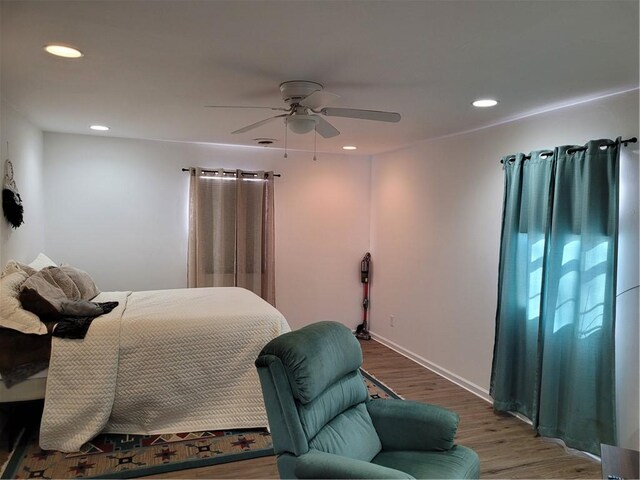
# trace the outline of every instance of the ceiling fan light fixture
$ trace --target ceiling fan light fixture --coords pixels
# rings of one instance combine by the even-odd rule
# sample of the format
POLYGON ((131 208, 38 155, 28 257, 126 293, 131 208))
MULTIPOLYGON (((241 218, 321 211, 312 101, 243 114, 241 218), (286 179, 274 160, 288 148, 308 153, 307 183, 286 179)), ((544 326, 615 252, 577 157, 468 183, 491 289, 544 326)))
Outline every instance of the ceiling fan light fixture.
POLYGON ((290 130, 294 133, 300 134, 304 134, 310 132, 314 130, 318 122, 317 118, 311 115, 307 115, 297 114, 298 115, 293 115, 287 118, 286 122, 290 130))

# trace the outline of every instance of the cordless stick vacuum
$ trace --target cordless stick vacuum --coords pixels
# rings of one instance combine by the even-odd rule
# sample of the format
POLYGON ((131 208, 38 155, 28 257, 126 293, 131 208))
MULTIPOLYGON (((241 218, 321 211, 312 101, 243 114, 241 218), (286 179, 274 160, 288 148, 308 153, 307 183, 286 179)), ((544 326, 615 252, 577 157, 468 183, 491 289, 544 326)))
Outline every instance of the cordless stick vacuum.
POLYGON ((361 262, 361 283, 363 283, 363 323, 357 326, 355 334, 357 338, 364 340, 370 340, 371 336, 369 332, 368 323, 369 290, 369 280, 371 257, 370 253, 367 252, 361 262))

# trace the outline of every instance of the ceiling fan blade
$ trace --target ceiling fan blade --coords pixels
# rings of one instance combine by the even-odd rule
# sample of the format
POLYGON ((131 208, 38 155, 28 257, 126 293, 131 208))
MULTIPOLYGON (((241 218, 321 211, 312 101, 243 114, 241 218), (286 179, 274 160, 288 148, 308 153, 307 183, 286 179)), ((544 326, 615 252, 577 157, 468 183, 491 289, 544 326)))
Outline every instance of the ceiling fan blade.
POLYGON ((300 100, 300 105, 311 108, 312 109, 316 109, 322 106, 327 105, 333 102, 339 98, 339 96, 335 94, 327 92, 323 90, 317 90, 310 94, 301 101, 300 100))
POLYGON ((255 123, 242 128, 232 132, 232 134, 238 134, 246 132, 261 126, 279 118, 285 117, 289 115, 290 114, 280 114, 282 115, 277 115, 255 123))
POLYGON ((255 109, 268 109, 278 111, 290 111, 290 109, 281 107, 277 107, 255 106, 245 106, 225 105, 205 105, 206 108, 232 108, 255 109))
POLYGON ((319 120, 316 126, 316 132, 324 138, 330 138, 339 135, 340 133, 336 128, 319 115, 314 116, 319 120))
POLYGON ((320 110, 321 113, 327 116, 332 116, 341 117, 362 119, 389 122, 399 122, 401 118, 400 113, 368 110, 341 108, 334 108, 328 107, 320 110))

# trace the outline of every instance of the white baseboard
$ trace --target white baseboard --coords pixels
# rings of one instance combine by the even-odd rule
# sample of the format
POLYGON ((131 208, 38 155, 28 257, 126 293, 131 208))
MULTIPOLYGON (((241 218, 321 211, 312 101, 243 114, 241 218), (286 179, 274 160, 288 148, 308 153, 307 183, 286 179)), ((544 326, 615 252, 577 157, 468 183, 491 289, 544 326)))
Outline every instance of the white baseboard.
POLYGON ((488 403, 493 404, 493 401, 487 390, 461 377, 413 352, 374 332, 370 331, 372 338, 382 344, 420 365, 452 382, 477 396, 488 403))

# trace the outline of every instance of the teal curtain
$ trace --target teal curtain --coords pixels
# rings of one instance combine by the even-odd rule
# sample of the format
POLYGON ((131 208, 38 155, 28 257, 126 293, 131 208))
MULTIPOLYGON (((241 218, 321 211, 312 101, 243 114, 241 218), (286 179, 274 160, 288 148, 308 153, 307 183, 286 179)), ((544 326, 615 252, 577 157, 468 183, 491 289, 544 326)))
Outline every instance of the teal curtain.
POLYGON ((491 379, 491 393, 496 411, 517 411, 528 417, 541 435, 562 439, 568 446, 600 455, 600 443, 616 444, 615 422, 614 359, 615 299, 618 225, 619 141, 593 140, 584 147, 565 146, 549 151, 532 152, 529 159, 521 154, 504 158, 505 184, 494 355, 491 379))

